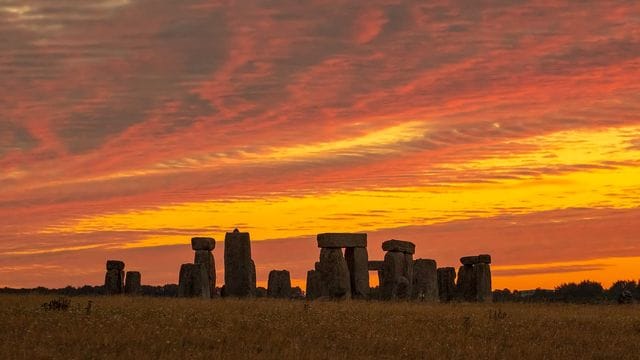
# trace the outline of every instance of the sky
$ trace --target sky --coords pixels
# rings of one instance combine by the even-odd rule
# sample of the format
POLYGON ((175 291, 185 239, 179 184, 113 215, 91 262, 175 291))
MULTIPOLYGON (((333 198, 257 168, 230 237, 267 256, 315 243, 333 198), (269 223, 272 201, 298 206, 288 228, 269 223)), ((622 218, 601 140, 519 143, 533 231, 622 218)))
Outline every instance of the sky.
POLYGON ((325 232, 367 232, 369 259, 383 259, 382 241, 394 238, 416 243, 416 258, 434 258, 440 266, 458 266, 460 256, 491 253, 494 288, 529 289, 588 279, 608 284, 617 279, 640 279, 640 1, 409 1, 249 0, 245 1, 47 0, 0 0, 0 286, 21 287, 103 284, 106 259, 123 259, 127 270, 141 270, 143 284, 176 283, 180 264, 193 261, 191 236, 214 236, 218 279, 223 279, 223 234, 236 228, 250 232, 259 281, 263 286, 270 270, 289 269, 294 284, 301 285, 319 255, 314 235, 325 232))

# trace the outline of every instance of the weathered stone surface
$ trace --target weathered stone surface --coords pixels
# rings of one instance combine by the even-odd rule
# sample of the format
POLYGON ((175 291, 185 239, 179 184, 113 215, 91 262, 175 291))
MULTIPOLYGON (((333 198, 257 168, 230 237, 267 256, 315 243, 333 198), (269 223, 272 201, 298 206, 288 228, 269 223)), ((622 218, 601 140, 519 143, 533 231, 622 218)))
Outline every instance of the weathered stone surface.
POLYGON ((251 252, 250 235, 246 232, 239 232, 237 229, 232 232, 226 233, 225 240, 224 256, 225 274, 225 292, 226 296, 237 297, 247 297, 253 294, 255 287, 255 269, 251 257, 251 252))
POLYGON ((254 295, 257 283, 257 275, 256 266, 254 260, 251 260, 251 277, 250 281, 251 285, 251 294, 254 295))
POLYGON ((268 294, 267 289, 266 289, 263 287, 256 287, 256 289, 254 295, 257 298, 263 298, 268 296, 268 294))
POLYGON ((474 270, 474 265, 464 265, 459 268, 457 280, 456 285, 456 290, 457 298, 461 300, 468 301, 476 301, 476 284, 474 270))
POLYGON ((314 300, 322 296, 323 296, 322 276, 320 272, 316 270, 310 270, 307 272, 306 295, 307 300, 314 300))
POLYGON ((398 279, 397 283, 397 287, 396 294, 397 299, 410 299, 411 285, 409 281, 406 277, 402 276, 398 279))
POLYGON ((124 270, 125 266, 124 262, 117 260, 107 260, 106 265, 106 269, 109 270, 120 270, 120 271, 124 270))
POLYGON ((268 287, 267 292, 269 297, 276 298, 289 298, 291 294, 291 284, 290 275, 289 271, 285 270, 273 270, 269 273, 268 282, 268 287))
POLYGON ((485 263, 480 263, 473 266, 475 285, 475 290, 476 296, 475 300, 479 302, 492 302, 492 291, 491 276, 490 265, 485 263))
POLYGON ((414 273, 414 264, 413 255, 408 253, 403 254, 405 257, 403 273, 403 275, 408 281, 409 282, 408 287, 409 294, 408 296, 410 297, 413 291, 412 289, 413 285, 414 273))
POLYGON ((345 258, 349 269, 351 285, 352 298, 367 298, 370 292, 369 281, 368 256, 367 249, 362 247, 358 247, 354 248, 345 248, 345 258))
POLYGON ((320 270, 323 286, 323 296, 325 291, 328 296, 335 299, 351 299, 351 293, 350 278, 348 266, 340 248, 322 248, 320 254, 320 270))
POLYGON ((208 250, 195 250, 194 263, 197 264, 203 264, 207 272, 209 281, 209 285, 211 293, 211 297, 215 297, 217 295, 215 291, 216 283, 216 279, 215 260, 213 254, 208 250))
POLYGON ((424 301, 434 302, 438 300, 438 291, 437 270, 436 261, 429 259, 417 259, 414 261, 412 297, 424 301))
POLYGON ((126 273, 124 290, 125 294, 132 295, 138 295, 142 293, 141 280, 141 273, 137 271, 128 271, 126 273))
POLYGON ((367 234, 359 233, 324 233, 317 235, 317 242, 319 248, 338 248, 361 247, 367 247, 367 234))
POLYGON ((443 268, 437 268, 438 294, 441 302, 448 302, 454 299, 456 286, 455 285, 456 274, 454 267, 447 267, 443 268))
POLYGON ((394 252, 390 251, 385 254, 382 286, 381 284, 380 291, 381 299, 386 300, 396 299, 398 295, 398 283, 403 276, 405 269, 405 263, 404 265, 405 258, 404 254, 400 252, 394 252))
POLYGON ((320 268, 320 262, 315 262, 314 267, 315 270, 319 270, 320 268))
POLYGON ((464 256, 466 257, 461 257, 460 260, 461 264, 466 265, 473 265, 478 263, 478 256, 464 256))
POLYGON ((180 270, 178 292, 178 297, 194 297, 211 298, 211 291, 209 287, 209 279, 207 271, 203 264, 182 264, 180 270))
POLYGON ((107 295, 114 295, 123 293, 124 287, 124 272, 120 270, 116 269, 111 269, 106 272, 105 279, 105 291, 107 295))
POLYGON ((379 270, 377 271, 378 277, 378 286, 379 290, 381 290, 383 286, 384 274, 384 270, 379 270))
POLYGON ((415 246, 412 242, 392 239, 393 240, 388 240, 382 243, 382 249, 385 251, 404 252, 402 253, 415 254, 415 246))
POLYGON ((384 267, 384 261, 378 260, 371 260, 373 261, 368 261, 368 267, 369 271, 373 271, 377 270, 379 271, 383 269, 384 267))
POLYGON ((478 263, 491 264, 491 255, 487 254, 482 254, 478 255, 478 263))
POLYGON ((215 240, 214 238, 204 237, 193 237, 191 240, 192 249, 197 251, 200 250, 212 251, 215 247, 215 240))

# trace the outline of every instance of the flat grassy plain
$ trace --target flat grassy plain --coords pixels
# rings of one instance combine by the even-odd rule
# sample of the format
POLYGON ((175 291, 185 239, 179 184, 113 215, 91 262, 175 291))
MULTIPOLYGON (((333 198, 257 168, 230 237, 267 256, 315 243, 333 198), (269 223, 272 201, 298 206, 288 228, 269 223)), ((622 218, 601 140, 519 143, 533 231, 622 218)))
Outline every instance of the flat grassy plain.
POLYGON ((391 303, 358 301, 340 302, 314 302, 260 299, 242 300, 220 299, 213 300, 135 297, 73 297, 67 311, 47 311, 40 306, 55 297, 47 296, 1 295, 0 300, 0 359, 201 359, 356 359, 361 358, 470 359, 640 359, 640 305, 494 304, 436 304, 397 302, 391 303), (88 314, 86 308, 89 300, 93 307, 88 314))

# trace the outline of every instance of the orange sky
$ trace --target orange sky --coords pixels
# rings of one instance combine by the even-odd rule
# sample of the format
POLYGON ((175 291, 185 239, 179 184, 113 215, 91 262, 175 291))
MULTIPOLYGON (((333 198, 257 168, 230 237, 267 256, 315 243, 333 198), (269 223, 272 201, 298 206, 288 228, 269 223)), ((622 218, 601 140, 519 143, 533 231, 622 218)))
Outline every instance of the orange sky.
POLYGON ((128 269, 141 270, 146 284, 176 283, 179 264, 191 261, 190 236, 209 235, 219 240, 215 255, 221 277, 224 232, 236 227, 251 232, 259 282, 273 269, 288 269, 299 284, 318 257, 314 234, 331 231, 368 232, 371 259, 382 259, 381 242, 394 237, 416 242, 417 257, 434 258, 440 266, 458 266, 459 256, 489 252, 493 257, 494 288, 549 288, 568 281, 596 280, 608 285, 616 279, 640 279, 640 81, 640 4, 629 2, 486 1, 476 5, 455 1, 307 1, 252 2, 99 0, 88 2, 7 1, 0 3, 0 125, 0 286, 23 287, 101 284, 106 258, 124 259, 128 269))

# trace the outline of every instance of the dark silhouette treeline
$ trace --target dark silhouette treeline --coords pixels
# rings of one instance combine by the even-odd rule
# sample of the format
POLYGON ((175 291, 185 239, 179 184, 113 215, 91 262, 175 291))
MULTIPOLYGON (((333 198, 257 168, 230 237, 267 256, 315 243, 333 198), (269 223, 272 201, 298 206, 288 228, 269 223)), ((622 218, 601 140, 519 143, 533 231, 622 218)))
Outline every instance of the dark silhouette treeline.
POLYGON ((540 289, 521 291, 516 290, 512 291, 508 289, 493 291, 493 298, 494 302, 555 302, 578 303, 604 303, 608 302, 629 303, 636 301, 640 301, 640 282, 629 280, 621 280, 614 282, 610 288, 606 289, 599 283, 592 281, 586 280, 579 283, 566 283, 559 286, 552 290, 540 289))
MULTIPOLYGON (((49 295, 72 296, 85 296, 106 295, 106 291, 104 286, 98 286, 84 285, 86 286, 78 287, 68 286, 63 288, 51 289, 45 287, 29 288, 22 288, 18 289, 12 288, 0 288, 0 294, 34 294, 49 295)), ((155 286, 143 285, 141 295, 145 296, 160 297, 177 297, 178 291, 178 284, 165 284, 167 285, 155 286)))

